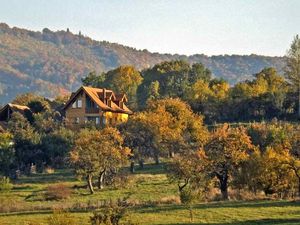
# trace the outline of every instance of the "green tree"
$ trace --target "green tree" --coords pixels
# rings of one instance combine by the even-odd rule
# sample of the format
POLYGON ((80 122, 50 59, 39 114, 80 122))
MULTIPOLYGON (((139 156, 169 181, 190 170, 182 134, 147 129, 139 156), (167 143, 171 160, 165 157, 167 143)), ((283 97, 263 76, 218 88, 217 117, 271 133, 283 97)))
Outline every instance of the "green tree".
POLYGON ((202 80, 209 81, 211 76, 211 72, 201 64, 197 63, 190 66, 190 64, 182 60, 174 60, 160 63, 155 65, 151 68, 142 71, 142 75, 144 79, 142 83, 139 88, 138 94, 139 106, 143 108, 145 107, 148 100, 153 98, 152 93, 158 93, 155 95, 161 98, 174 98, 178 97, 181 98, 185 97, 186 93, 195 82, 200 79, 202 80))
POLYGON ((41 148, 45 156, 45 163, 55 168, 65 166, 66 159, 72 148, 74 144, 74 134, 72 131, 62 127, 62 128, 59 129, 52 132, 48 134, 43 135, 41 139, 41 148))
POLYGON ((35 164, 41 166, 44 159, 44 156, 40 148, 40 134, 36 132, 26 119, 19 113, 15 112, 12 116, 11 120, 9 121, 8 126, 9 131, 13 134, 13 140, 14 144, 16 161, 19 169, 23 170, 28 168, 31 164, 35 164))
POLYGON ((104 73, 100 73, 102 74, 97 75, 95 71, 92 71, 85 77, 81 79, 82 82, 84 86, 90 86, 94 87, 103 88, 105 85, 106 74, 104 73))
POLYGON ((45 101, 47 100, 42 99, 40 100, 33 100, 31 101, 27 104, 29 108, 30 108, 33 113, 40 113, 48 111, 50 111, 50 106, 49 102, 45 101))
POLYGON ((287 83, 284 79, 284 77, 277 73, 277 71, 273 68, 265 68, 258 73, 254 75, 255 79, 251 81, 247 81, 236 84, 230 91, 231 103, 227 109, 231 116, 228 117, 234 120, 260 120, 265 118, 270 119, 277 117, 281 117, 285 113, 284 104, 288 91, 288 87, 287 83), (232 108, 229 111, 228 108, 232 108))
POLYGON ((0 133, 0 170, 4 175, 8 175, 9 173, 9 171, 12 166, 14 162, 14 154, 13 141, 13 137, 10 133, 6 132, 2 133, 0 133))
POLYGON ((300 120, 300 40, 298 35, 296 35, 286 55, 287 63, 286 61, 285 73, 286 77, 292 86, 298 93, 298 117, 300 120))
POLYGON ((90 72, 87 77, 82 79, 83 85, 96 87, 101 88, 107 88, 111 89, 116 93, 125 93, 128 97, 128 103, 131 108, 136 109, 137 107, 137 90, 143 79, 139 72, 132 66, 128 66, 124 65, 126 66, 121 66, 113 70, 108 71, 107 73, 103 73, 99 75, 96 74, 96 72, 90 72))
POLYGON ((106 73, 105 85, 113 90, 117 93, 125 93, 128 97, 128 102, 129 106, 135 109, 137 108, 137 89, 138 87, 141 83, 143 79, 139 72, 132 66, 121 66, 117 68, 106 73))

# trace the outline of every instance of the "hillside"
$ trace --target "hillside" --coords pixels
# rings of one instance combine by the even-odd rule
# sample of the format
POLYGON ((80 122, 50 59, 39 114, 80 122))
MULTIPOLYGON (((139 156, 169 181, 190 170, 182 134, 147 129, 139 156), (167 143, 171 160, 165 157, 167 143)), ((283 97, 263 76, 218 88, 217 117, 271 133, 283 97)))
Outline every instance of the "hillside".
POLYGON ((80 34, 74 34, 69 31, 60 31, 54 32, 46 28, 42 32, 38 32, 17 28, 10 28, 7 24, 1 23, 0 26, 0 103, 5 103, 14 98, 17 94, 27 92, 36 92, 47 97, 53 97, 76 89, 80 84, 80 79, 85 76, 88 72, 94 70, 98 72, 107 71, 123 64, 129 64, 134 66, 139 69, 147 68, 162 61, 177 59, 181 59, 191 62, 189 63, 201 62, 213 72, 214 76, 221 77, 227 80, 232 84, 245 79, 250 78, 252 74, 256 73, 263 68, 272 66, 281 71, 284 65, 284 58, 253 55, 232 55, 208 56, 200 54, 190 56, 153 53, 146 50, 140 50, 114 43, 110 43, 106 41, 96 41, 80 34))

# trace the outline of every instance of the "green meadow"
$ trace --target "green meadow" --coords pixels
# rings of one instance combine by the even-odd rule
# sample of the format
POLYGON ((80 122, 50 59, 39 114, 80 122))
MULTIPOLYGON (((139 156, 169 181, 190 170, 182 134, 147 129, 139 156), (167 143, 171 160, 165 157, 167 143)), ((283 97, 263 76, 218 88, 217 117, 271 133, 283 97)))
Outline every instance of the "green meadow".
POLYGON ((106 188, 90 195, 83 181, 78 181, 70 170, 61 170, 51 174, 37 174, 26 177, 21 177, 14 185, 13 190, 7 193, 1 193, 0 200, 0 225, 18 224, 19 225, 48 224, 48 218, 52 215, 54 211, 68 211, 68 216, 73 217, 77 224, 90 224, 90 218, 95 210, 99 210, 102 203, 111 199, 114 200, 125 198, 132 204, 127 210, 124 220, 128 220, 132 221, 136 224, 213 224, 244 225, 267 224, 300 224, 300 202, 283 200, 236 201, 199 203, 192 205, 193 215, 193 221, 190 220, 189 209, 184 205, 180 204, 176 185, 169 182, 164 171, 164 164, 159 165, 147 164, 143 170, 137 170, 135 174, 130 175, 126 183, 116 187, 106 188), (67 199, 59 201, 48 201, 44 199, 44 193, 49 184, 54 184, 56 183, 62 183, 68 186, 72 191, 71 196, 67 199))

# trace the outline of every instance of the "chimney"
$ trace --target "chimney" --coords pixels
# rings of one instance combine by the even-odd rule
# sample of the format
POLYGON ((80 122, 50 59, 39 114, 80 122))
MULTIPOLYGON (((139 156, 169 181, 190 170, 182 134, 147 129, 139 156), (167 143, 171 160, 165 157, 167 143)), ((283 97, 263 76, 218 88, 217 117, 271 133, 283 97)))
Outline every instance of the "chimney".
POLYGON ((124 105, 123 101, 121 101, 119 102, 119 106, 121 109, 125 109, 124 108, 123 104, 124 105))
POLYGON ((103 88, 103 102, 106 103, 106 90, 107 89, 103 88))

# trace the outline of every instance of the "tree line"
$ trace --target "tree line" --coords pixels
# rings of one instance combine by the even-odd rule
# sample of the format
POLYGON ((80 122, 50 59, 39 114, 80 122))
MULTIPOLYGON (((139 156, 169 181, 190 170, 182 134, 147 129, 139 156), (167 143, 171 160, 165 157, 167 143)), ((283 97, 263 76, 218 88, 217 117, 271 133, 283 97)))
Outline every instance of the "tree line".
POLYGON ((280 74, 273 68, 266 68, 253 75, 253 79, 240 82, 232 86, 225 80, 221 78, 213 78, 211 71, 206 68, 200 63, 196 63, 191 65, 187 62, 181 60, 169 61, 160 63, 148 69, 140 71, 131 66, 122 66, 108 72, 99 74, 92 72, 86 77, 82 79, 83 84, 89 86, 110 88, 118 92, 127 94, 130 100, 129 105, 134 111, 143 110, 146 106, 148 101, 155 99, 174 98, 179 98, 187 102, 191 107, 194 112, 204 115, 205 122, 211 124, 225 122, 257 121, 268 120, 275 118, 283 120, 296 120, 300 118, 300 77, 300 58, 299 54, 300 44, 299 36, 296 36, 286 56, 286 65, 284 74, 280 74))

